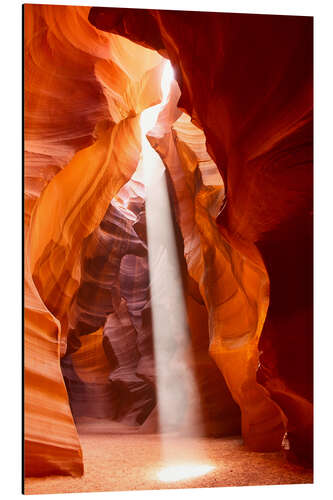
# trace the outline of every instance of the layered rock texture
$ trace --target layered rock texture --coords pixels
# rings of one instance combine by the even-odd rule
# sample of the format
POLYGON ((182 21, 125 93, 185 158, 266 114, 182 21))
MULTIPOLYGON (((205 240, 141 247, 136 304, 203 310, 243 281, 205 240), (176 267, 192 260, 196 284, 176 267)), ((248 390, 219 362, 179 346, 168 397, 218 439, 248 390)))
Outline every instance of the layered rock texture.
MULTIPOLYGON (((224 246, 224 262, 229 261, 232 279, 226 288, 209 287, 206 303, 210 314, 210 352, 223 372, 234 397, 242 407, 243 434, 247 442, 255 448, 275 446, 280 439, 281 421, 286 422, 291 451, 302 461, 311 462, 312 456, 312 133, 313 114, 312 72, 313 18, 257 15, 92 8, 89 18, 94 26, 106 31, 120 34, 146 47, 153 48, 171 60, 182 93, 178 104, 205 133, 208 151, 222 175, 226 192, 225 204, 218 218, 219 245, 216 238, 217 231, 209 232, 208 244, 212 259, 219 259, 218 247, 224 246)), ((222 265, 219 269, 221 283, 226 267, 222 265)), ((219 278, 212 265, 212 280, 219 278)))
POLYGON ((133 425, 142 423, 155 405, 153 354, 147 248, 145 235, 145 220, 144 201, 142 197, 143 187, 139 182, 129 181, 110 204, 98 228, 85 240, 81 253, 81 280, 69 312, 69 327, 66 356, 62 360, 63 371, 67 384, 74 416, 107 417, 133 425), (103 365, 107 364, 109 368, 104 377, 104 369, 96 364, 99 359, 103 365), (91 364, 95 363, 94 374, 91 373, 91 364), (89 339, 95 337, 94 343, 89 339), (83 367, 89 372, 82 371, 83 367))
MULTIPOLYGON (((76 321, 73 309, 81 301, 74 298, 81 282, 81 253, 84 240, 93 233, 102 221, 111 200, 128 180, 136 169, 140 154, 140 129, 138 115, 142 109, 160 102, 160 87, 161 57, 155 52, 145 49, 117 36, 105 35, 94 28, 88 21, 89 8, 26 5, 25 10, 25 284, 25 466, 27 476, 57 473, 83 474, 82 454, 60 366, 60 357, 66 353, 69 319, 76 321)), ((97 349, 99 336, 95 335, 97 349)))
MULTIPOLYGON (((181 265, 193 356, 193 370, 198 384, 205 435, 223 436, 241 432, 245 443, 254 451, 278 450, 287 431, 291 457, 310 464, 312 456, 312 24, 311 18, 54 6, 25 5, 25 469, 26 475, 83 474, 83 460, 76 426, 82 417, 121 422, 143 432, 159 431, 145 212, 145 191, 140 170, 141 138, 139 113, 161 101, 160 83, 164 56, 170 59, 176 72, 169 99, 148 138, 165 164, 181 265)), ((177 428, 181 431, 185 415, 177 415, 177 428)), ((177 351, 177 341, 170 338, 170 348, 177 351)))

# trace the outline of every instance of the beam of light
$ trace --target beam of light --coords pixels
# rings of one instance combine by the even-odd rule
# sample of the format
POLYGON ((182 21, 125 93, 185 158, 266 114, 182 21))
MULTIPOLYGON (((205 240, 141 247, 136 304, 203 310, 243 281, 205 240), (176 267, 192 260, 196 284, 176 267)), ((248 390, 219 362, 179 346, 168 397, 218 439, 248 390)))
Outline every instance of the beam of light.
POLYGON ((202 435, 201 411, 198 392, 193 370, 193 363, 190 334, 188 326, 186 307, 184 297, 181 271, 178 258, 177 248, 164 165, 160 157, 152 147, 146 137, 147 132, 152 129, 156 122, 159 113, 167 101, 173 76, 171 64, 167 61, 162 75, 161 86, 163 98, 162 103, 146 110, 142 113, 140 121, 142 133, 142 153, 141 166, 146 192, 146 216, 153 328, 160 432, 162 439, 162 456, 164 467, 158 472, 158 478, 162 481, 175 481, 205 474, 214 468, 207 461, 194 436, 202 435), (176 450, 169 434, 179 430, 180 421, 183 425, 183 432, 192 436, 187 442, 186 449, 182 449, 181 456, 176 450))
POLYGON ((188 464, 168 466, 163 468, 158 472, 157 476, 160 481, 165 482, 174 482, 182 480, 196 478, 205 475, 214 469, 214 466, 206 464, 192 464, 190 463, 188 464))

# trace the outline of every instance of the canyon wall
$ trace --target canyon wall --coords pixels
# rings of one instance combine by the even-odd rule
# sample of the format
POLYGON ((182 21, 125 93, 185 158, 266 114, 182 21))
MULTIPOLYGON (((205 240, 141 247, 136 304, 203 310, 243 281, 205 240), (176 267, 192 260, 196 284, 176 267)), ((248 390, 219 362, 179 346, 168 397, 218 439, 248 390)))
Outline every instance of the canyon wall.
MULTIPOLYGON (((255 379, 261 384, 263 397, 257 400, 256 408, 266 401, 268 392, 281 410, 280 422, 287 418, 287 428, 291 454, 308 464, 312 459, 312 192, 313 19, 305 17, 162 11, 148 10, 92 8, 88 17, 92 24, 102 30, 122 35, 143 46, 153 48, 171 60, 181 92, 178 106, 190 115, 193 123, 204 131, 207 141, 207 149, 222 175, 226 192, 223 209, 217 218, 219 232, 228 252, 234 278, 239 283, 230 296, 237 292, 248 298, 248 308, 237 311, 222 297, 218 297, 210 325, 210 353, 225 374, 232 379, 236 364, 243 373, 242 391, 251 399, 256 400, 253 388, 259 389, 255 379), (228 324, 233 315, 239 319, 228 324), (249 270, 244 272, 244 263, 249 270), (250 289, 249 296, 244 286, 250 289)), ((280 425, 271 410, 266 413, 253 415, 256 429, 244 423, 243 430, 251 447, 261 449, 275 421, 277 432, 280 425)), ((210 240, 215 248, 216 240, 210 240)))
POLYGON ((66 356, 62 358, 62 366, 70 398, 73 415, 78 419, 83 416, 101 418, 109 418, 130 425, 138 425, 144 422, 156 403, 149 283, 149 277, 147 247, 145 235, 145 209, 143 196, 144 188, 140 182, 130 180, 118 193, 109 206, 98 228, 85 240, 81 253, 81 280, 69 312, 69 329, 66 356), (89 340, 93 335, 98 343, 89 340), (98 364, 99 358, 106 372, 98 364), (90 368, 95 365, 94 374, 90 368))
POLYGON ((157 126, 150 132, 149 139, 161 156, 170 173, 174 189, 173 203, 176 207, 176 214, 184 242, 184 254, 189 274, 192 279, 191 286, 188 290, 188 300, 198 302, 204 304, 208 314, 209 334, 209 351, 223 374, 233 397, 240 407, 242 419, 242 433, 245 443, 253 449, 260 450, 274 450, 280 447, 285 428, 285 417, 277 405, 273 403, 267 393, 255 380, 258 358, 258 341, 268 302, 267 292, 268 280, 264 267, 247 260, 228 243, 219 232, 215 219, 225 198, 224 186, 218 169, 206 151, 205 137, 202 131, 191 122, 188 115, 183 114, 175 121, 179 113, 176 106, 180 93, 175 83, 169 105, 160 115, 157 126), (194 283, 198 291, 193 295, 194 283))
POLYGON ((82 243, 99 225, 113 197, 132 175, 138 163, 141 148, 138 116, 141 110, 160 101, 160 86, 161 58, 156 52, 145 49, 119 37, 101 33, 88 22, 89 8, 79 7, 26 5, 24 9, 25 25, 25 100, 24 104, 25 136, 25 334, 24 338, 25 380, 25 475, 43 475, 57 473, 79 475, 83 473, 82 453, 60 367, 60 357, 66 353, 69 308, 80 282, 80 256, 82 243))
MULTIPOLYGON (((155 432, 158 428, 158 411, 151 412, 156 403, 152 331, 151 324, 145 219, 142 184, 129 180, 139 163, 141 146, 139 120, 140 112, 160 101, 161 57, 154 51, 146 49, 116 35, 106 34, 94 28, 88 21, 89 8, 56 6, 27 6, 25 11, 25 338, 25 475, 30 476, 56 474, 83 474, 83 459, 75 422, 84 417, 113 420, 142 428, 142 432, 155 432)), ((232 399, 223 376, 208 355, 208 314, 201 298, 199 304, 188 297, 188 314, 193 337, 193 346, 206 433, 216 435, 239 433, 239 409, 232 399)), ((178 428, 187 425, 182 415, 176 418, 178 428)))
POLYGON ((242 435, 247 446, 259 451, 278 449, 287 429, 291 455, 304 462, 311 462, 312 426, 312 24, 311 18, 52 6, 25 5, 25 17, 25 169, 25 475, 83 474, 83 458, 74 420, 82 416, 115 420, 144 429, 157 429, 156 398, 143 187, 139 180, 130 180, 140 161, 141 144, 139 119, 141 111, 161 101, 162 56, 169 57, 176 72, 170 98, 148 138, 167 168, 194 358, 193 366, 200 393, 206 435, 229 435, 239 432, 240 407, 242 435))

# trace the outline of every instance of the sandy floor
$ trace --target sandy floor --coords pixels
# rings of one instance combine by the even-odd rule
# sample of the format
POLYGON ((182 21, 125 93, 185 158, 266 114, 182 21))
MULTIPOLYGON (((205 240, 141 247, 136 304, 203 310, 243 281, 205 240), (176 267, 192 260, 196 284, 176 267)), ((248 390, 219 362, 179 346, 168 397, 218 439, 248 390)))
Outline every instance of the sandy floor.
POLYGON ((27 478, 25 484, 25 494, 136 490, 150 489, 210 487, 254 485, 309 483, 313 481, 312 472, 286 462, 282 453, 256 453, 246 450, 239 438, 168 438, 164 449, 168 456, 163 463, 161 440, 159 435, 117 434, 110 435, 101 432, 97 434, 80 434, 84 457, 85 473, 82 478, 56 476, 41 478, 27 478), (163 465, 179 462, 187 463, 189 456, 191 462, 208 464, 215 467, 204 476, 164 484, 156 477, 163 465))

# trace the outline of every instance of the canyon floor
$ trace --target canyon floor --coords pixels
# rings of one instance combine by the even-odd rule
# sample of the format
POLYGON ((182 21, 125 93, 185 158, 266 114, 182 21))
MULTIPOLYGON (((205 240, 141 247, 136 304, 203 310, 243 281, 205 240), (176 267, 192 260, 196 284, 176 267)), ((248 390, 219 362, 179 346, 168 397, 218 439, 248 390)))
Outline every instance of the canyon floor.
POLYGON ((204 488, 230 486, 266 485, 312 483, 313 479, 312 471, 287 462, 282 452, 266 453, 257 453, 247 450, 239 437, 219 438, 166 436, 163 441, 159 434, 148 434, 128 433, 128 429, 107 430, 102 424, 93 433, 90 425, 82 425, 79 429, 84 459, 85 472, 83 477, 77 478, 66 476, 52 476, 41 478, 26 478, 25 483, 25 494, 34 494, 84 492, 194 488, 204 488), (199 477, 170 482, 163 482, 157 478, 162 466, 189 462, 213 466, 210 472, 199 477))

